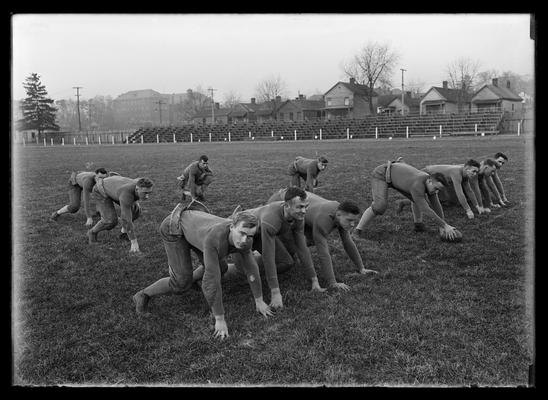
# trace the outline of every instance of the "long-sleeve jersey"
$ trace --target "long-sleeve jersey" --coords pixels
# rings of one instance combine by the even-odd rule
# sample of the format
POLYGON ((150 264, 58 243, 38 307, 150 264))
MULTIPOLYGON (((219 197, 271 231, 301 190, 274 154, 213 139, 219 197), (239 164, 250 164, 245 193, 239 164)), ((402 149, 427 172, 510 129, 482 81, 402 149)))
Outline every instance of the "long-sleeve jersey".
POLYGON ((296 220, 292 221, 288 221, 284 216, 283 201, 278 201, 252 209, 246 210, 259 218, 259 228, 256 233, 255 237, 260 237, 261 249, 253 247, 262 254, 266 279, 271 290, 279 288, 275 258, 275 236, 292 237, 298 254, 308 278, 314 278, 316 275, 309 250, 306 244, 306 239, 304 233, 304 220, 300 221, 296 220))
POLYGON ((90 201, 90 195, 95 185, 95 179, 96 173, 91 171, 82 171, 84 172, 79 172, 71 174, 71 183, 80 186, 82 189, 84 210, 87 218, 92 218, 92 215, 90 201))
POLYGON ((260 273, 251 251, 251 247, 240 250, 230 244, 229 238, 231 221, 202 211, 192 210, 181 211, 182 207, 178 205, 169 216, 165 218, 160 227, 164 234, 176 236, 183 236, 188 243, 203 253, 204 267, 204 274, 202 280, 202 291, 215 316, 224 314, 222 299, 221 272, 220 262, 231 253, 240 253, 243 262, 242 266, 247 276, 254 298, 262 297, 260 273))
POLYGON ((314 188, 314 180, 316 179, 320 172, 317 165, 319 160, 315 159, 311 159, 305 158, 301 156, 297 156, 295 160, 290 164, 289 169, 293 169, 305 182, 305 190, 313 192, 314 188))
POLYGON ((182 175, 184 178, 185 182, 188 182, 188 186, 192 197, 195 198, 197 197, 196 186, 197 188, 196 181, 205 172, 210 172, 210 169, 202 169, 199 165, 200 161, 194 161, 185 168, 182 175))
MULTIPOLYGON (((327 237, 333 230, 337 229, 344 249, 352 261, 359 269, 363 268, 363 261, 356 246, 349 233, 337 225, 335 219, 335 215, 340 203, 336 201, 328 200, 314 193, 306 192, 309 203, 305 217, 305 234, 316 247, 320 261, 321 274, 330 286, 336 283, 331 256, 330 255, 327 237)), ((281 189, 272 195, 267 203, 283 200, 286 189, 281 189)))
MULTIPOLYGON (((471 184, 479 203, 483 203, 483 207, 490 207, 492 204, 492 200, 490 196, 490 192, 492 193, 498 203, 501 201, 501 195, 499 192, 492 176, 497 172, 495 171, 491 172, 491 170, 483 171, 481 167, 479 172, 475 178, 471 180, 471 184), (480 185, 483 189, 485 195, 482 195, 480 185)), ((481 164, 483 165, 485 161, 482 161, 481 164)))
POLYGON ((124 228, 130 240, 134 240, 136 238, 134 230, 132 211, 132 206, 138 199, 136 193, 136 189, 138 178, 133 179, 131 178, 119 176, 108 176, 110 177, 96 179, 96 183, 93 190, 97 191, 104 196, 109 198, 114 202, 120 205, 122 225, 124 228))
POLYGON ((469 180, 463 174, 464 165, 453 165, 442 164, 438 165, 429 165, 422 169, 429 174, 440 173, 453 183, 455 193, 460 204, 466 212, 471 211, 466 196, 475 208, 478 208, 478 203, 470 184, 469 180))
POLYGON ((391 186, 405 196, 414 202, 422 212, 432 217, 437 224, 441 227, 446 226, 443 213, 438 197, 435 193, 431 195, 427 194, 426 190, 425 181, 429 178, 429 174, 403 162, 397 162, 391 164, 390 176, 391 180, 391 186), (427 195, 433 208, 431 208, 427 200, 427 195))
POLYGON ((495 170, 492 175, 492 178, 495 185, 499 193, 501 198, 504 199, 506 198, 505 192, 497 170, 495 170))

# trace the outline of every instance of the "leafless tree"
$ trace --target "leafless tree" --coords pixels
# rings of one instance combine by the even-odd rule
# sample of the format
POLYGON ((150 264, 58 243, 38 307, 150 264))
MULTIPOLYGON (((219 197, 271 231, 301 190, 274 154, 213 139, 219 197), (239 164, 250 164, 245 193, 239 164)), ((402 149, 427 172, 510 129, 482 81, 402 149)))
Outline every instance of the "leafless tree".
POLYGON ((454 89, 458 89, 457 106, 459 111, 463 110, 463 104, 467 103, 475 87, 476 82, 478 78, 478 74, 480 66, 480 62, 466 57, 460 57, 447 66, 447 74, 448 86, 454 89))
POLYGON ((223 107, 228 108, 232 108, 238 104, 242 102, 241 95, 235 91, 231 90, 224 95, 223 107))
POLYGON ((205 109, 208 107, 211 107, 212 103, 211 98, 204 94, 204 90, 201 86, 197 86, 195 90, 189 89, 187 91, 187 95, 185 99, 181 105, 179 110, 176 110, 180 113, 181 119, 187 122, 191 122, 193 118, 196 113, 205 109))
POLYGON ((447 77, 449 88, 464 89, 465 93, 473 89, 478 77, 480 65, 479 61, 464 57, 460 57, 447 66, 447 77))
POLYGON ((391 86, 391 78, 393 74, 400 56, 396 51, 392 50, 387 43, 368 42, 350 61, 343 63, 343 71, 348 78, 354 78, 357 83, 368 86, 368 97, 370 112, 374 115, 373 92, 376 84, 388 86, 391 86))
POLYGON ((258 102, 270 102, 271 100, 275 100, 277 96, 283 97, 286 96, 287 90, 287 86, 284 80, 278 75, 271 75, 258 83, 255 90, 255 96, 258 102))

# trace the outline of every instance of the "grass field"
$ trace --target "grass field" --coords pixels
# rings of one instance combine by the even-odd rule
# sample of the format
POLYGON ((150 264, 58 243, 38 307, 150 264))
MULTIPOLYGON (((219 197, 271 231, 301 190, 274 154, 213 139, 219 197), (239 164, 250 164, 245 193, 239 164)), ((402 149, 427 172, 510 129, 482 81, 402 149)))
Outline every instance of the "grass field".
MULTIPOLYGON (((390 385, 507 386, 528 385, 528 370, 534 359, 533 293, 534 203, 532 140, 521 137, 480 137, 434 140, 382 140, 251 143, 222 143, 71 147, 19 147, 14 150, 14 191, 13 336, 14 352, 13 383, 19 385, 148 385, 276 385, 381 386, 390 385), (436 163, 462 163, 470 157, 482 159, 502 150, 510 159, 501 172, 510 206, 469 221, 461 208, 445 208, 446 220, 465 234, 462 243, 449 244, 439 241, 434 223, 425 219, 430 232, 414 233, 411 211, 396 216, 393 200, 401 196, 391 190, 389 210, 366 230, 366 240, 357 244, 366 266, 380 272, 375 276, 358 276, 334 232, 329 240, 337 279, 350 285, 350 292, 312 293, 299 268, 279 276, 285 308, 267 320, 255 312, 251 293, 245 281, 231 280, 222 285, 230 337, 222 341, 212 338, 214 321, 200 291, 191 290, 183 295, 154 298, 149 319, 136 316, 131 298, 136 291, 167 275, 167 259, 156 227, 178 202, 177 178, 183 167, 203 153, 208 154, 216 179, 208 193, 208 205, 215 214, 227 217, 238 203, 247 209, 264 203, 274 191, 289 184, 285 166, 297 155, 313 157, 316 151, 329 159, 329 168, 320 175, 318 194, 332 200, 354 200, 363 211, 371 202, 369 173, 375 166, 400 155, 417 168, 436 163), (83 210, 50 223, 48 215, 68 202, 66 183, 71 170, 93 170, 101 166, 130 177, 148 176, 156 183, 150 201, 140 203, 144 214, 135 223, 142 257, 129 255, 129 243, 118 240, 119 228, 99 234, 99 246, 88 247, 83 210)), ((269 291, 263 276, 264 301, 269 301, 269 291)), ((317 267, 315 248, 311 249, 317 267)))

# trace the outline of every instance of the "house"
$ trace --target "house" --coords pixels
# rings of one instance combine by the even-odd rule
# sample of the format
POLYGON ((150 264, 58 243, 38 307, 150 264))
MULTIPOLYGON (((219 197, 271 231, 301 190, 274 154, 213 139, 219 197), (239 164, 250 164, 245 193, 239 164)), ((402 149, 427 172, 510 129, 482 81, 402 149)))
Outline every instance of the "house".
MULTIPOLYGON (((349 82, 338 82, 326 92, 324 94, 325 103, 324 114, 326 119, 345 118, 362 118, 371 114, 368 95, 370 90, 366 85, 357 84, 354 78, 350 78, 349 82)), ((374 91, 372 100, 374 109, 376 111, 378 94, 374 91)))
POLYGON ((420 110, 420 98, 413 97, 411 92, 405 92, 403 100, 403 108, 402 105, 402 98, 401 94, 394 94, 384 95, 378 96, 377 109, 377 113, 382 114, 393 114, 402 115, 402 107, 404 111, 404 115, 414 114, 418 114, 420 110))
POLYGON ((442 87, 431 87, 422 98, 420 102, 420 114, 427 114, 432 113, 441 114, 449 114, 454 113, 469 112, 471 108, 471 96, 460 89, 449 89, 447 80, 442 82, 442 87))
POLYGON ((486 84, 477 91, 472 98, 472 112, 478 112, 496 110, 510 111, 511 112, 523 110, 523 98, 514 93, 511 89, 510 81, 507 81, 506 86, 507 87, 499 86, 497 78, 492 79, 492 84, 486 84))
POLYGON ((319 120, 323 119, 325 103, 323 99, 309 100, 303 95, 300 94, 296 99, 291 100, 287 100, 281 104, 277 111, 277 120, 282 121, 304 121, 319 120))
POLYGON ((226 124, 230 122, 230 116, 232 109, 230 108, 221 108, 219 103, 215 103, 213 109, 209 107, 204 108, 196 113, 193 117, 193 123, 195 124, 202 125, 214 123, 226 124))
POLYGON ((116 126, 133 128, 142 126, 165 125, 170 125, 179 123, 182 118, 181 111, 182 105, 192 96, 205 96, 198 93, 193 93, 190 89, 185 93, 163 94, 151 89, 146 89, 142 90, 133 90, 122 94, 113 100, 114 117, 116 126))
POLYGON ((281 96, 275 96, 277 97, 269 102, 257 103, 255 98, 251 98, 249 103, 240 103, 234 107, 231 116, 232 123, 251 122, 262 122, 274 120, 276 117, 276 111, 282 103, 281 96))

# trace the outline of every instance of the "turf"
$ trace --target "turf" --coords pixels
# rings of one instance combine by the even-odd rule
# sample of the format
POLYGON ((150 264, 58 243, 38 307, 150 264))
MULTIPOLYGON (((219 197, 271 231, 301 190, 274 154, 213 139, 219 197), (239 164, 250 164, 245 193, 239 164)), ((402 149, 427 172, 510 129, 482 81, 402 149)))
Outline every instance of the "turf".
MULTIPOLYGON (((471 386, 525 386, 534 356, 533 294, 534 206, 532 138, 500 137, 417 139, 251 143, 227 143, 30 147, 14 147, 13 248, 13 383, 17 385, 184 385, 471 386), (320 174, 317 193, 331 200, 354 200, 363 211, 371 202, 369 174, 375 166, 400 156, 416 167, 439 163, 462 163, 469 158, 481 159, 502 150, 510 159, 501 172, 510 205, 469 221, 461 207, 445 208, 446 220, 465 235, 461 243, 440 242, 434 222, 425 219, 428 231, 415 234, 410 210, 397 216, 394 201, 402 196, 390 190, 388 211, 366 229, 366 239, 357 244, 367 268, 378 270, 379 275, 359 276, 334 233, 329 240, 337 278, 351 287, 350 292, 311 293, 301 270, 293 269, 279 277, 285 308, 267 319, 256 313, 250 291, 245 281, 233 280, 223 282, 223 295, 230 337, 222 341, 212 337, 214 321, 200 292, 192 290, 184 294, 154 298, 150 318, 137 317, 131 298, 134 293, 167 274, 167 259, 156 228, 174 207, 180 196, 176 178, 187 164, 206 153, 216 177, 207 194, 207 204, 215 214, 227 217, 238 203, 245 209, 263 204, 274 191, 290 183, 284 171, 295 156, 325 155, 329 160, 328 170, 320 174), (141 204, 143 215, 135 222, 142 257, 129 255, 129 243, 118 240, 119 228, 99 235, 100 245, 88 247, 83 211, 48 222, 48 215, 68 202, 66 186, 71 170, 93 170, 101 166, 129 177, 148 176, 155 182, 153 196, 141 204)), ((263 276, 264 300, 269 301, 269 291, 263 276)), ((313 247, 313 260, 319 260, 313 247)))

